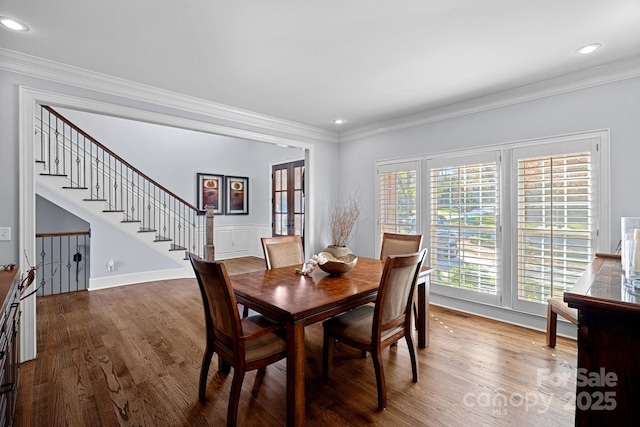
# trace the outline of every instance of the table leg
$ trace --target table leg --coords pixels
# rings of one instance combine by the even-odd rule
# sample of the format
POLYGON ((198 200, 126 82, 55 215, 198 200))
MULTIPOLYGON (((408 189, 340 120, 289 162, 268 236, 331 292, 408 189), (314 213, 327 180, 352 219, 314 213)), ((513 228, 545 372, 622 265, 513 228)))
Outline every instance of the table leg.
POLYGON ((295 426, 297 427, 305 425, 305 356, 304 333, 304 322, 301 322, 287 324, 287 426, 295 426))
POLYGON ((418 348, 426 348, 429 344, 429 289, 430 281, 428 275, 423 282, 418 284, 418 315, 416 320, 418 329, 418 348))

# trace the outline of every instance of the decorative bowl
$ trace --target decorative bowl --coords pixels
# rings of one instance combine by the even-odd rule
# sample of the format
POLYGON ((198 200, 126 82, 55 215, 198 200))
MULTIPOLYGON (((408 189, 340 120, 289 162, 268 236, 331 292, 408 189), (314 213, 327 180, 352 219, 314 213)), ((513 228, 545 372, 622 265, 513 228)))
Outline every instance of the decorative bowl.
POLYGON ((350 254, 340 257, 335 257, 331 254, 327 252, 320 252, 317 256, 317 262, 320 269, 334 276, 338 276, 348 272, 356 265, 358 258, 354 254, 350 254))

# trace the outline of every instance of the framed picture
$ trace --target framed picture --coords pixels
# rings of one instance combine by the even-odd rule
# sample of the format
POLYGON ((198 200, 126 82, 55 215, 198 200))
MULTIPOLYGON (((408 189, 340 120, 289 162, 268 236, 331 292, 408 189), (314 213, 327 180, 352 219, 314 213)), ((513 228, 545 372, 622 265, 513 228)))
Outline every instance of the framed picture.
POLYGON ((197 190, 198 198, 197 207, 200 211, 204 211, 206 206, 211 204, 214 208, 214 214, 223 214, 224 196, 224 176, 211 174, 197 173, 197 190))
POLYGON ((248 205, 249 177, 240 177, 226 176, 226 196, 225 201, 226 213, 227 215, 242 214, 249 214, 248 205))

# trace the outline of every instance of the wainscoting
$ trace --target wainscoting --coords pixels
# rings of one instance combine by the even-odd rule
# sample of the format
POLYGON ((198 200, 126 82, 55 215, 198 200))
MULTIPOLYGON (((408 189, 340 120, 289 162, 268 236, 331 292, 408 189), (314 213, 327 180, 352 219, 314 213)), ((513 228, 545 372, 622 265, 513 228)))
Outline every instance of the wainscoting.
POLYGON ((271 227, 267 225, 262 225, 250 224, 248 225, 226 225, 222 226, 214 225, 214 232, 215 258, 218 260, 250 256, 263 257, 263 253, 260 241, 261 237, 270 237, 272 232, 271 227))

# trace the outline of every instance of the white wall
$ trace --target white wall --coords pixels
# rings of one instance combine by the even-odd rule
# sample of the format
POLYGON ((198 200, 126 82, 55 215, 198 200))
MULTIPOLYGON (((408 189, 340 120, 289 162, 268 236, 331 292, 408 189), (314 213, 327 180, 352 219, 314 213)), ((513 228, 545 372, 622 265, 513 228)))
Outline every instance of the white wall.
MULTIPOLYGON (((148 275, 147 279, 142 279, 135 273, 154 272, 163 270, 180 269, 184 266, 168 255, 169 243, 158 243, 160 250, 151 248, 102 218, 91 213, 81 206, 68 202, 52 191, 39 185, 36 189, 41 196, 37 199, 48 201, 55 206, 62 206, 66 208, 67 215, 74 216, 88 223, 91 233, 91 256, 90 273, 91 283, 90 288, 99 288, 101 283, 108 282, 112 286, 118 282, 122 284, 131 283, 136 278, 135 282, 154 279, 152 275, 148 275), (115 268, 109 272, 106 265, 110 261, 114 261, 115 268)), ((51 224, 52 228, 59 226, 51 224)), ((131 228, 136 227, 132 223, 131 228)))
POLYGON ((90 226, 88 222, 74 215, 48 200, 40 196, 36 196, 36 233, 58 233, 67 232, 90 231, 90 226))
POLYGON ((610 129, 611 141, 611 217, 610 230, 611 242, 602 251, 614 251, 620 236, 620 216, 640 216, 640 200, 636 188, 640 178, 640 168, 637 163, 640 158, 640 78, 634 78, 467 115, 361 139, 340 144, 340 181, 354 187, 357 183, 363 191, 361 197, 364 213, 358 232, 350 246, 357 253, 375 257, 374 163, 378 160, 400 158, 503 143, 602 129, 610 129))
POLYGON ((205 173, 249 177, 249 215, 216 216, 216 224, 222 225, 255 223, 270 224, 269 202, 270 198, 270 164, 295 158, 299 159, 304 158, 304 150, 250 141, 236 138, 136 121, 60 108, 56 110, 93 137, 157 182, 195 206, 197 202, 196 182, 196 173, 205 173))
MULTIPOLYGON (((364 213, 355 237, 350 246, 355 253, 367 256, 376 256, 375 196, 373 192, 375 180, 374 163, 378 160, 402 158, 467 148, 603 129, 610 129, 611 174, 610 179, 610 216, 610 239, 600 251, 613 253, 620 238, 620 216, 640 216, 640 197, 636 195, 640 176, 638 161, 640 157, 640 78, 634 78, 466 115, 343 143, 340 144, 340 180, 343 191, 352 191, 357 185, 361 190, 361 199, 364 213)), ((546 328, 545 317, 522 313, 508 308, 485 305, 438 295, 432 292, 431 303, 441 305, 491 318, 541 330, 546 328)), ((567 322, 559 322, 558 334, 575 337, 575 327, 567 322)))
MULTIPOLYGON (((265 140, 270 137, 300 142, 314 147, 314 163, 307 166, 319 171, 323 175, 322 184, 310 183, 316 202, 317 212, 309 212, 314 206, 307 206, 310 218, 326 216, 326 204, 338 187, 337 144, 297 135, 294 128, 290 134, 280 131, 271 131, 218 119, 163 105, 154 104, 54 82, 45 79, 0 70, 0 158, 0 198, 8 202, 0 204, 0 226, 8 226, 12 228, 13 239, 8 242, 0 242, 0 263, 20 262, 18 233, 21 221, 31 221, 19 218, 18 167, 18 141, 19 137, 18 108, 18 93, 21 86, 112 105, 120 105, 146 112, 156 113, 217 126, 265 135, 265 140)), ((300 157, 289 153, 301 151, 292 149, 274 154, 270 151, 276 147, 269 144, 252 142, 235 138, 226 138, 229 149, 224 152, 242 159, 243 167, 239 168, 225 166, 224 170, 217 171, 214 164, 209 165, 209 159, 191 150, 164 151, 174 156, 174 160, 185 165, 197 160, 199 170, 193 169, 191 175, 174 188, 181 192, 186 191, 190 198, 195 200, 195 171, 227 173, 243 176, 252 176, 267 167, 268 161, 262 162, 266 152, 274 155, 269 158, 287 161, 290 157, 300 157), (249 155, 250 162, 243 161, 249 155)), ((250 211, 259 215, 246 217, 236 216, 233 221, 256 221, 260 223, 268 221, 268 214, 256 208, 263 204, 265 200, 254 196, 263 194, 261 186, 252 191, 250 211)), ((178 171, 167 171, 166 165, 156 161, 156 157, 140 152, 145 159, 142 170, 150 174, 159 169, 164 173, 173 173, 178 171)), ((321 223, 314 221, 309 224, 312 234, 320 236, 324 234, 321 223)), ((326 246, 326 242, 315 243, 311 250, 315 252, 326 246)), ((268 185, 267 181, 256 178, 256 185, 268 185)), ((212 149, 211 162, 218 158, 212 149)), ((309 172, 308 179, 314 175, 309 172)), ((95 136, 100 140, 100 134, 95 136)))
POLYGON ((18 244, 18 228, 19 224, 18 211, 18 187, 19 183, 18 166, 18 104, 17 87, 10 84, 8 74, 0 71, 0 194, 0 198, 3 202, 0 206, 0 227, 11 226, 12 236, 12 241, 0 241, 0 265, 24 262, 19 255, 18 244))
MULTIPOLYGON (((9 242, 0 242, 0 263, 20 262, 18 230, 26 224, 35 230, 35 218, 19 218, 19 201, 25 198, 19 194, 19 90, 21 86, 100 104, 121 106, 153 114, 159 114, 217 126, 223 129, 252 132, 270 138, 297 141, 313 146, 313 162, 308 163, 308 177, 314 201, 307 206, 310 231, 317 237, 310 251, 317 252, 328 243, 326 224, 331 199, 359 188, 364 213, 351 246, 357 254, 375 256, 374 161, 410 156, 463 148, 607 128, 611 130, 611 248, 619 238, 619 220, 621 216, 640 216, 640 200, 634 193, 640 172, 636 161, 640 156, 640 78, 629 79, 485 111, 343 143, 339 145, 298 133, 293 126, 291 131, 260 128, 258 124, 245 124, 207 115, 202 105, 192 108, 189 100, 176 101, 172 95, 155 94, 147 99, 145 90, 133 88, 131 97, 124 94, 121 85, 114 96, 101 79, 82 78, 78 80, 77 86, 56 68, 54 77, 63 83, 49 80, 50 71, 44 68, 23 74, 0 70, 0 201, 0 226, 11 226, 14 238, 9 242)), ((29 341, 34 338, 35 306, 25 308, 25 328, 29 341)), ((186 150, 174 152, 176 159, 188 162, 199 157, 186 150)), ((258 153, 262 149, 252 146, 246 150, 258 153)), ((93 112, 101 113, 101 107, 94 105, 93 112)), ((184 188, 193 192, 185 180, 184 188)), ((149 167, 153 167, 153 158, 149 158, 149 167)), ((64 103, 53 107, 69 106, 64 103)))
MULTIPOLYGON (((154 180, 191 204, 197 205, 197 172, 204 173, 249 177, 249 215, 217 215, 215 219, 216 237, 219 229, 224 229, 227 235, 236 229, 252 236, 259 230, 265 230, 270 236, 271 210, 271 192, 270 185, 271 165, 304 158, 304 150, 273 145, 224 136, 61 108, 57 111, 91 136, 154 180)), ((93 260, 92 277, 136 273, 175 267, 174 263, 167 264, 165 259, 140 243, 133 241, 128 244, 126 234, 116 231, 110 224, 94 219, 92 220, 93 240, 96 247, 92 254, 93 260), (108 273, 105 266, 111 260, 115 261, 116 269, 108 273)), ((260 255, 263 250, 251 241, 231 240, 235 243, 232 248, 224 239, 216 242, 216 259, 222 259, 237 256, 260 255), (251 251, 255 245, 259 249, 251 251)))
MULTIPOLYGON (((321 225, 313 219, 326 215, 322 208, 323 204, 338 187, 338 168, 333 159, 337 158, 338 146, 323 133, 271 119, 246 115, 252 120, 242 121, 243 114, 229 114, 227 118, 208 114, 207 104, 201 101, 116 80, 111 81, 103 76, 93 76, 75 69, 66 69, 60 64, 42 64, 32 58, 20 58, 26 60, 0 65, 0 187, 0 226, 12 227, 12 241, 0 242, 0 263, 16 262, 24 268, 27 263, 20 254, 22 246, 25 252, 35 252, 35 181, 30 175, 34 169, 29 159, 20 157, 20 153, 30 153, 31 149, 19 146, 21 139, 27 145, 33 132, 20 124, 30 120, 27 116, 34 103, 44 101, 54 107, 76 108, 80 105, 89 105, 88 111, 102 113, 106 110, 137 111, 124 116, 167 117, 177 121, 199 124, 196 128, 214 128, 227 135, 246 135, 250 139, 278 143, 284 142, 306 147, 309 190, 317 203, 310 201, 307 206, 309 249, 316 252, 319 248, 314 236, 321 234, 321 225), (325 174, 322 185, 316 185, 315 171, 325 174), (22 210, 31 214, 20 215, 22 210), (78 76, 76 84, 73 76, 78 76)), ((21 360, 28 360, 36 356, 36 321, 35 296, 22 300, 21 360)), ((181 152, 179 158, 194 158, 193 153, 181 152)), ((220 111, 219 107, 211 106, 214 112, 220 111)))

